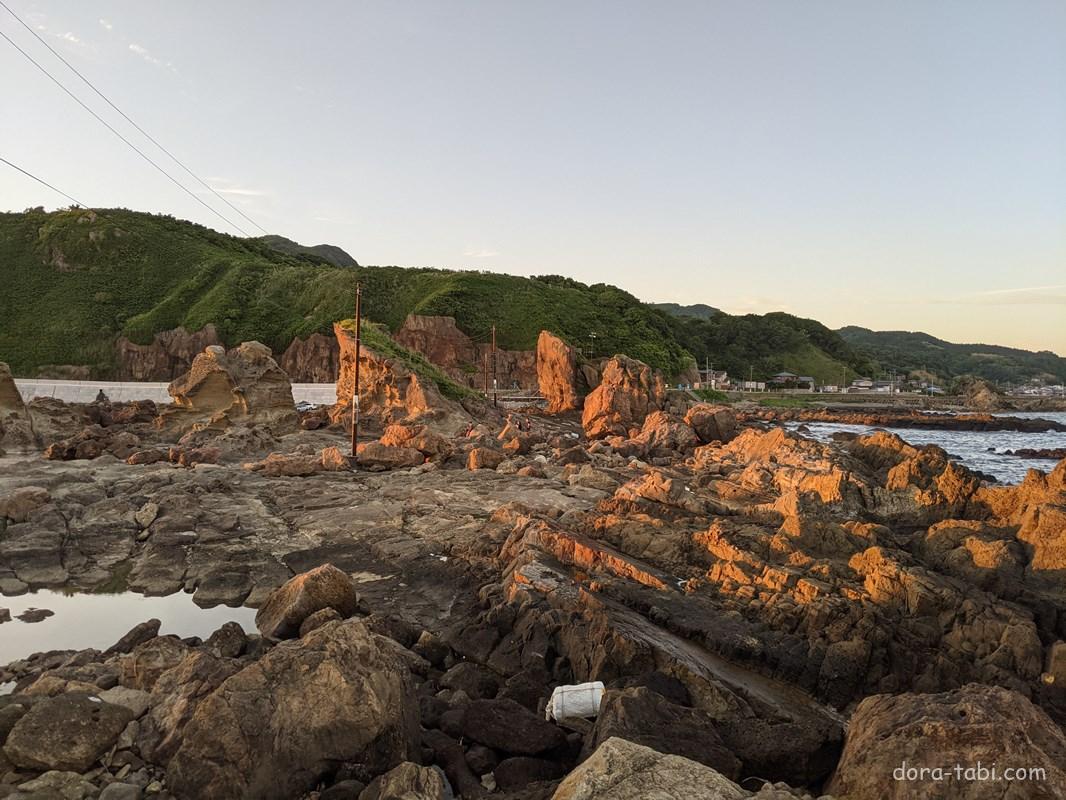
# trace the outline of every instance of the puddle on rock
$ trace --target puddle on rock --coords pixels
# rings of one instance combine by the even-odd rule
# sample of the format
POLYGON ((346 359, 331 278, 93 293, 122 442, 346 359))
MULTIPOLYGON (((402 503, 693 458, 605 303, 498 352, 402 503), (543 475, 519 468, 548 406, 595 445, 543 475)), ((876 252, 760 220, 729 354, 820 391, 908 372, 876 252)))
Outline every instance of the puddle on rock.
POLYGON ((205 638, 227 621, 237 621, 249 634, 256 631, 254 623, 255 608, 218 606, 205 609, 193 604, 193 595, 181 592, 161 597, 151 597, 129 592, 114 594, 83 594, 42 590, 17 596, 0 596, 0 608, 9 608, 12 620, 0 624, 0 666, 38 652, 56 650, 107 649, 137 624, 152 618, 161 620, 160 634, 175 634, 182 637, 199 636, 205 638), (31 609, 50 609, 54 614, 37 622, 24 622, 15 617, 31 609))

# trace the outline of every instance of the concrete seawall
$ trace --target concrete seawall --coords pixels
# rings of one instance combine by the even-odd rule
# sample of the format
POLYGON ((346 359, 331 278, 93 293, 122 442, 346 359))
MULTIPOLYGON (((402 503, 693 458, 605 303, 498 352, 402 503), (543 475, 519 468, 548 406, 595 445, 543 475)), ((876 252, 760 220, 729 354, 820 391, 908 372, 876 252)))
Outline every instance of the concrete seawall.
MULTIPOLYGON (((68 402, 88 403, 93 401, 101 390, 113 401, 152 400, 158 403, 169 403, 171 399, 167 391, 168 382, 119 382, 42 379, 25 379, 17 378, 15 382, 25 402, 37 397, 52 397, 68 402)), ((316 404, 333 404, 336 399, 335 383, 323 384, 292 384, 293 394, 295 402, 308 402, 316 404)))

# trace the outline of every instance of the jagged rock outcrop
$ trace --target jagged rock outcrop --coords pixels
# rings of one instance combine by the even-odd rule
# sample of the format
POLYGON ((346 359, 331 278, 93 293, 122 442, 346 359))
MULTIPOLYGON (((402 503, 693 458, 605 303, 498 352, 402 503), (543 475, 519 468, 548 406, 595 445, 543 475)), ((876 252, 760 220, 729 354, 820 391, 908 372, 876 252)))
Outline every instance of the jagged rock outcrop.
POLYGON ((31 419, 8 365, 0 361, 0 454, 4 449, 13 450, 34 449, 38 443, 32 426, 31 419))
POLYGON ((208 324, 198 331, 191 332, 182 327, 156 333, 151 343, 144 345, 136 344, 125 337, 119 337, 115 345, 118 364, 118 379, 140 381, 170 381, 180 376, 191 368, 194 359, 208 347, 223 345, 213 324, 208 324))
POLYGON ((362 768, 373 776, 419 756, 418 707, 411 675, 384 638, 372 633, 358 620, 328 622, 299 639, 280 643, 255 662, 226 679, 212 694, 202 700, 185 728, 183 742, 166 769, 169 787, 180 800, 199 798, 295 797, 313 788, 319 779, 343 765, 362 768))
POLYGON ((878 695, 864 700, 852 716, 840 762, 826 790, 843 798, 898 798, 916 796, 963 800, 979 800, 1010 797, 1040 799, 1066 798, 1066 735, 1046 714, 1020 694, 1002 688, 972 684, 950 692, 931 694, 878 695), (1043 775, 1010 780, 1004 776, 1004 769, 1043 769, 1043 775), (994 767, 999 778, 989 778, 994 767), (980 764, 986 772, 977 773, 980 764))
POLYGON ((575 351, 560 338, 546 330, 541 330, 538 339, 536 353, 537 380, 540 392, 548 401, 547 410, 550 414, 580 409, 590 388, 585 374, 579 366, 575 351))
MULTIPOLYGON (((454 317, 409 314, 393 337, 401 345, 424 356, 458 383, 475 389, 492 388, 491 342, 476 342, 458 328, 454 317)), ((536 385, 536 359, 534 351, 511 351, 498 348, 496 352, 495 374, 499 391, 515 388, 530 389, 536 385)))
POLYGON ((666 390, 661 376, 644 363, 623 355, 617 355, 605 363, 599 385, 586 397, 582 415, 582 424, 587 438, 594 439, 612 435, 629 436, 631 430, 640 427, 649 413, 664 408, 666 390))
POLYGON ((707 444, 716 441, 727 443, 737 435, 737 420, 733 411, 727 406, 700 403, 693 406, 686 412, 684 420, 696 433, 702 443, 707 444))
POLYGON ((339 346, 336 338, 320 333, 313 333, 305 339, 294 338, 281 356, 280 365, 294 383, 334 383, 339 373, 339 346))
MULTIPOLYGON (((459 404, 444 398, 433 381, 421 376, 396 359, 379 354, 364 343, 361 347, 360 366, 360 411, 362 419, 374 423, 379 429, 396 422, 426 425, 442 435, 452 435, 471 424, 471 417, 459 404)), ((337 403, 331 409, 331 420, 350 427, 355 360, 355 337, 350 331, 338 323, 334 327, 340 347, 340 372, 336 387, 337 403)))
POLYGON ((270 349, 259 342, 245 342, 227 353, 221 346, 210 346, 195 358, 189 372, 172 382, 168 388, 178 414, 171 414, 170 419, 188 424, 193 420, 210 421, 212 428, 223 428, 235 422, 254 422, 278 431, 294 430, 298 422, 289 379, 274 360, 270 349))

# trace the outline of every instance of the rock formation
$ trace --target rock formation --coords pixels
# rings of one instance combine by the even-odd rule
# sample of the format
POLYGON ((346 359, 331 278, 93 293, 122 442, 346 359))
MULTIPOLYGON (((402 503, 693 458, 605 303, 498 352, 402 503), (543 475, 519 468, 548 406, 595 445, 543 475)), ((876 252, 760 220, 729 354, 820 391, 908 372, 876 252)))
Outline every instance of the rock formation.
POLYGON ((31 423, 31 419, 8 365, 0 361, 0 454, 5 450, 22 450, 37 447, 37 439, 31 423))
POLYGON ((294 383, 332 383, 336 381, 339 373, 339 346, 336 338, 320 333, 313 333, 305 339, 295 338, 281 356, 280 365, 294 383))
POLYGON ((210 419, 215 427, 233 422, 252 422, 280 430, 294 430, 297 420, 289 378, 276 363, 269 348, 257 342, 246 342, 228 352, 220 346, 210 346, 195 358, 189 372, 172 382, 168 389, 177 409, 184 412, 184 418, 210 419))
MULTIPOLYGON (((360 366, 360 412, 363 419, 373 423, 379 428, 398 422, 427 425, 439 433, 451 436, 471 423, 470 416, 460 405, 443 397, 433 381, 421 376, 396 359, 379 354, 363 343, 361 347, 360 366)), ((337 384, 337 402, 330 411, 333 422, 350 425, 350 419, 355 367, 355 337, 344 327, 337 323, 335 331, 340 347, 340 372, 337 384)))
POLYGON ((299 640, 278 645, 259 660, 231 676, 200 703, 184 731, 183 743, 167 766, 168 783, 179 798, 293 797, 313 788, 319 779, 343 765, 359 765, 373 776, 418 756, 418 706, 411 679, 383 638, 372 633, 359 620, 329 622, 299 640))
POLYGON ((865 699, 853 713, 841 760, 827 788, 830 794, 849 798, 919 796, 935 796, 963 800, 997 797, 1024 797, 1036 800, 1066 797, 1066 735, 1046 714, 1018 693, 1006 689, 970 684, 954 691, 929 695, 879 695, 865 699), (1004 777, 1005 769, 1042 769, 1039 778, 1024 777, 1013 781, 1004 777), (935 795, 924 790, 935 786, 935 795), (979 777, 978 769, 984 767, 983 777, 979 777), (956 764, 963 772, 955 773, 956 764))
POLYGON ((155 334, 152 342, 147 345, 137 345, 125 337, 119 337, 115 346, 118 364, 118 379, 138 381, 168 381, 178 377, 190 369, 195 358, 208 347, 223 345, 214 326, 208 323, 200 331, 191 332, 182 327, 155 334))
MULTIPOLYGON (((410 314, 406 317, 403 324, 393 337, 401 345, 424 356, 459 384, 481 390, 487 385, 491 387, 492 371, 490 359, 491 343, 487 341, 476 342, 459 329, 453 317, 410 314)), ((536 387, 536 357, 533 351, 513 351, 497 348, 495 373, 500 391, 514 388, 529 389, 536 387)))
POLYGON ((609 360, 604 367, 599 385, 586 397, 581 421, 588 439, 596 439, 611 435, 628 436, 631 430, 640 427, 648 413, 663 408, 666 393, 662 378, 647 365, 637 360, 620 355, 609 360))
POLYGON ((548 401, 547 412, 554 413, 580 409, 588 392, 600 382, 599 371, 591 364, 584 362, 574 350, 557 336, 547 331, 541 331, 538 340, 536 354, 537 381, 540 392, 548 401))

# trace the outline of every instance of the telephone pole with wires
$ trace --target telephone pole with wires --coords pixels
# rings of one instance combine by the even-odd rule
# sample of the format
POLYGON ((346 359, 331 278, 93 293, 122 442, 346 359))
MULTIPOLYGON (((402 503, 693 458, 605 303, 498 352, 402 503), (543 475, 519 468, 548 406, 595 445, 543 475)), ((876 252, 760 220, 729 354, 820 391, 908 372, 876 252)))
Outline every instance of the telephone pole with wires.
POLYGON ((360 413, 359 382, 360 372, 361 338, 361 284, 357 283, 355 290, 355 357, 354 378, 352 394, 352 420, 351 453, 353 461, 353 467, 357 467, 357 444, 360 413))
POLYGON ((493 403, 494 407, 498 407, 498 391, 497 368, 496 326, 493 323, 491 332, 492 340, 491 348, 492 366, 492 387, 493 403))

